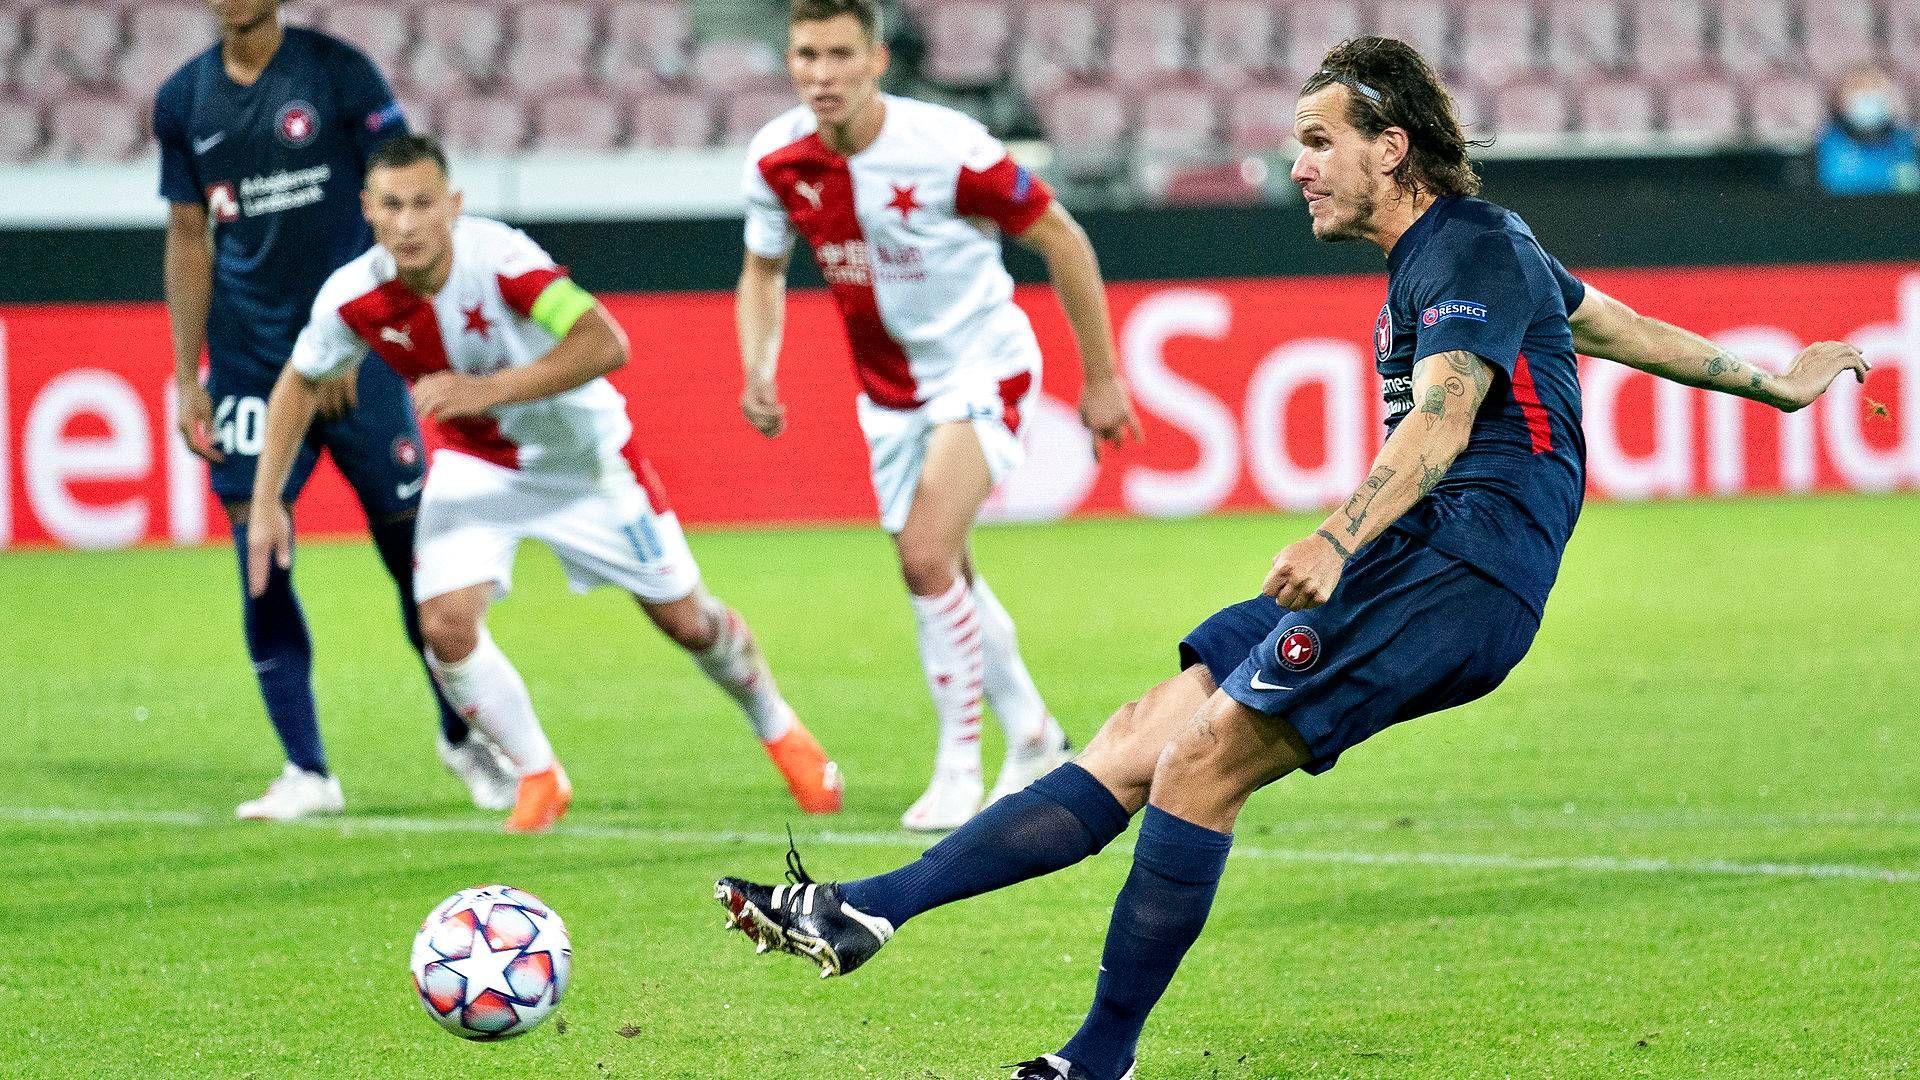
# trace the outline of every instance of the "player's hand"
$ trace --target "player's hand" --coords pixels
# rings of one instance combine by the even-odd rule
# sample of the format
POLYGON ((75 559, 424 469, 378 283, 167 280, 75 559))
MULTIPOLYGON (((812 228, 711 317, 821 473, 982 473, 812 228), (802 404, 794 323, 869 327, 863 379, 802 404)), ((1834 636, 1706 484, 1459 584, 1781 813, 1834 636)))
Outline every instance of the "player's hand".
POLYGON ((1273 598, 1279 606, 1295 611, 1316 607, 1328 601, 1342 576, 1345 560, 1327 539, 1316 533, 1287 547, 1276 556, 1262 588, 1263 594, 1273 598))
POLYGON ((317 414, 320 418, 329 420, 344 417, 357 405, 357 378, 351 375, 343 378, 323 380, 312 384, 314 388, 317 414))
POLYGON ((1143 441, 1143 431, 1124 386, 1118 379, 1110 377, 1089 381, 1083 390, 1079 411, 1082 422, 1094 437, 1093 450, 1097 461, 1103 441, 1116 448, 1123 446, 1130 435, 1134 441, 1143 441))
POLYGON ((274 500, 256 500, 252 502, 249 516, 247 554, 247 588, 250 596, 257 598, 264 594, 274 566, 287 571, 291 567, 293 526, 285 506, 274 500))
POLYGON ((1857 348, 1845 342, 1823 341, 1810 345, 1796 356, 1786 373, 1775 376, 1777 407, 1789 413, 1805 407, 1822 395, 1841 372, 1851 369, 1863 384, 1871 367, 1857 348))
POLYGON ((498 404, 487 378, 451 371, 437 371, 422 377, 415 383, 412 393, 416 412, 420 417, 446 420, 480 415, 498 404))
POLYGON ((176 381, 178 401, 178 430, 190 451, 210 463, 219 464, 226 456, 212 441, 213 407, 210 395, 197 379, 192 381, 176 381))
POLYGON ((741 401, 741 409, 748 422, 763 435, 770 438, 778 436, 784 429, 786 421, 786 408, 778 399, 777 386, 773 380, 749 375, 741 401))

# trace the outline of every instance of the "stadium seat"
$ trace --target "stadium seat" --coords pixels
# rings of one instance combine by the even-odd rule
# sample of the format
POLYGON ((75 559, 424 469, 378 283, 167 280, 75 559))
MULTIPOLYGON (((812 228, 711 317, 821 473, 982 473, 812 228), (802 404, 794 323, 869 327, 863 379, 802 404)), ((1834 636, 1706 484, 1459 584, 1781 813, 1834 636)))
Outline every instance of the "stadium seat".
POLYGON ((627 111, 623 105, 599 93, 575 93, 540 98, 534 105, 534 148, 538 150, 578 153, 602 153, 614 151, 621 144, 627 111))
POLYGON ((336 5, 326 5, 320 9, 322 29, 356 46, 369 56, 377 68, 391 80, 403 79, 406 73, 405 58, 411 39, 407 8, 379 2, 349 2, 336 5))
POLYGON ((1704 0, 1627 0, 1633 24, 1631 55, 1635 69, 1644 77, 1658 83, 1686 77, 1708 65, 1714 57, 1708 46, 1708 11, 1704 0))
POLYGON ((1469 140, 1484 140, 1492 134, 1492 127, 1488 91, 1470 84, 1460 83, 1449 88, 1454 102, 1455 113, 1464 133, 1469 140))
POLYGON ((1270 75, 1277 57, 1274 46, 1276 22, 1272 5, 1262 0, 1204 0, 1196 14, 1194 71, 1197 76, 1215 85, 1234 86, 1270 75))
POLYGON ((1774 75, 1760 78, 1746 87, 1751 110, 1749 131, 1757 141, 1787 148, 1798 148, 1812 140, 1822 128, 1827 116, 1827 98, 1823 87, 1813 79, 1794 75, 1774 75))
POLYGON ((16 83, 23 96, 44 101, 109 90, 122 35, 120 12, 99 3, 73 2, 28 9, 25 16, 27 45, 16 66, 16 83))
POLYGON ((721 38, 705 41, 695 49, 690 61, 690 77, 696 85, 716 93, 755 89, 762 90, 787 85, 782 57, 771 45, 761 40, 721 38))
POLYGON ((512 154, 522 148, 527 136, 527 117, 523 104, 515 98, 499 96, 452 97, 438 106, 437 126, 442 142, 450 153, 489 155, 512 154))
POLYGON ((1889 0, 1886 10, 1886 54, 1894 70, 1910 80, 1920 80, 1920 0, 1889 0))
POLYGON ((1391 0, 1378 8, 1376 32, 1380 35, 1399 39, 1413 46, 1440 72, 1449 73, 1457 70, 1455 55, 1451 50, 1449 10, 1444 0, 1391 0))
POLYGON ((398 98, 398 102, 410 128, 415 131, 433 134, 437 137, 439 132, 437 103, 427 99, 416 99, 401 93, 398 98))
MULTIPOLYGON (((1806 61, 1793 27, 1795 3, 1791 0, 1736 0, 1722 5, 1720 59, 1726 70, 1737 78, 1805 69, 1806 61)), ((1815 7, 1830 1, 1816 0, 1815 7)))
POLYGON ((1219 156, 1222 148, 1219 136, 1219 96, 1212 89, 1197 83, 1171 83, 1151 87, 1139 95, 1136 148, 1140 155, 1179 160, 1219 156))
POLYGON ((1089 75, 1099 65, 1099 22, 1093 4, 1085 0, 1034 0, 1026 9, 1021 25, 1013 67, 1016 80, 1036 99, 1067 81, 1089 75))
POLYGON ((629 119, 629 145, 638 148, 676 149, 705 147, 711 142, 714 126, 713 108, 705 97, 689 93, 657 92, 640 96, 632 104, 629 119))
POLYGON ((490 89, 497 80, 497 65, 505 34, 501 9, 471 0, 433 0, 418 9, 419 44, 408 63, 409 83, 423 92, 453 97, 490 89))
POLYGON ((153 46, 176 51, 183 61, 208 47, 218 38, 218 27, 203 4, 176 1, 138 4, 128 10, 127 40, 130 47, 153 46))
POLYGON ((1110 13, 1110 37, 1107 66, 1114 83, 1128 87, 1142 87, 1183 73, 1188 66, 1186 11, 1173 0, 1118 0, 1110 13))
POLYGON ((38 104, 15 97, 0 97, 0 163, 11 164, 29 161, 37 156, 44 140, 41 108, 38 104))
POLYGON ((1530 80, 1510 83, 1491 91, 1491 125, 1495 134, 1502 137, 1553 135, 1563 133, 1568 129, 1572 111, 1569 104, 1567 91, 1560 83, 1541 80, 1530 80))
POLYGON ((1292 137, 1297 86, 1264 83, 1248 85, 1231 91, 1226 106, 1226 143, 1237 156, 1282 152, 1288 148, 1292 137))
POLYGON ((143 147, 147 140, 148 122, 145 108, 120 98, 100 95, 77 95, 64 98, 48 106, 47 115, 48 142, 44 156, 49 159, 82 162, 108 162, 127 160, 143 147))
POLYGON ((1545 60, 1549 69, 1563 76, 1579 76, 1618 72, 1627 62, 1625 22, 1618 0, 1552 0, 1546 11, 1544 22, 1545 60))
POLYGON ((281 9, 284 18, 288 25, 315 28, 321 27, 325 11, 333 6, 317 0, 286 0, 281 9))
POLYGON ((1007 51, 1011 36, 1011 16, 1003 0, 953 0, 928 9, 921 23, 926 45, 922 73, 932 82, 948 88, 982 88, 1002 83, 1007 75, 1007 51))
POLYGON ((1060 171, 1076 181, 1114 175, 1124 159, 1130 119, 1128 101, 1112 87, 1091 83, 1062 86, 1042 101, 1040 110, 1044 127, 1051 139, 1060 171))
POLYGON ((725 110, 722 126, 723 145, 744 147, 767 122, 795 107, 797 100, 791 89, 762 89, 743 91, 729 95, 722 104, 725 110))
POLYGON ((1578 129, 1586 134, 1640 136, 1649 134, 1656 129, 1655 99, 1650 84, 1638 79, 1605 79, 1584 85, 1578 92, 1578 129))
POLYGON ((1534 73, 1539 67, 1534 54, 1535 14, 1533 5, 1527 0, 1475 0, 1460 8, 1455 68, 1464 80, 1487 86, 1496 86, 1534 73))
POLYGON ((160 86, 190 58, 193 54, 181 54, 176 48, 146 44, 135 44, 120 54, 117 61, 115 82, 121 96, 135 102, 152 102, 160 86))
MULTIPOLYGON (((1864 59, 1881 57, 1883 52, 1877 30, 1878 14, 1871 0, 1817 0, 1804 8, 1803 50, 1808 63, 1816 72, 1829 77, 1841 74, 1864 59)), ((1915 5, 1916 12, 1920 12, 1920 5, 1915 5)))
POLYGON ((1739 96, 1732 83, 1716 75, 1700 75, 1672 83, 1667 89, 1665 113, 1667 130, 1674 135, 1717 141, 1731 141, 1742 137, 1739 96))
POLYGON ((603 36, 599 24, 600 8, 577 0, 531 0, 512 9, 513 42, 501 67, 503 85, 512 91, 530 97, 552 94, 572 94, 586 89, 597 66, 596 54, 603 36))
POLYGON ((690 34, 690 18, 686 5, 672 0, 624 0, 613 5, 607 17, 607 46, 602 58, 601 79, 607 87, 623 89, 647 89, 662 81, 678 80, 686 74, 690 34))
POLYGON ((1334 45, 1364 33, 1369 26, 1360 0, 1295 0, 1284 12, 1282 33, 1284 42, 1281 67, 1284 81, 1297 88, 1320 64, 1325 55, 1334 45))
POLYGON ((1169 170, 1153 194, 1159 204, 1177 206, 1258 206, 1265 202, 1265 189, 1252 179, 1264 166, 1258 162, 1231 161, 1179 167, 1169 170))

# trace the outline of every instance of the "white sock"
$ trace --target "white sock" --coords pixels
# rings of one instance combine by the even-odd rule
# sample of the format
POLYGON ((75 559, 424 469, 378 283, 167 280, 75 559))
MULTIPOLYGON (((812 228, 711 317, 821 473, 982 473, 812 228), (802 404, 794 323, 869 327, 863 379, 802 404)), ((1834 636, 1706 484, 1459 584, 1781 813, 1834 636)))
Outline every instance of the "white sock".
POLYGON ((1031 676, 1019 652, 1013 621, 981 576, 975 575, 970 592, 981 623, 985 694, 1002 726, 1009 752, 1034 753, 1044 748, 1050 730, 1049 715, 1031 676))
POLYGON ((980 622, 974 600, 964 579, 959 579, 941 597, 910 596, 917 622, 919 648, 939 727, 935 772, 951 771, 978 774, 981 768, 980 751, 981 701, 984 663, 980 622))
POLYGON ((794 713, 781 695, 768 665, 742 618, 726 604, 708 596, 702 610, 716 629, 715 642, 705 650, 690 653, 702 670, 742 708, 756 734, 763 743, 775 742, 794 727, 794 713))
POLYGON ((466 659, 448 665, 427 649, 427 660, 443 692, 456 711, 489 737, 523 777, 550 769, 555 763, 554 752, 534 713, 524 681, 482 625, 479 630, 477 647, 466 659))

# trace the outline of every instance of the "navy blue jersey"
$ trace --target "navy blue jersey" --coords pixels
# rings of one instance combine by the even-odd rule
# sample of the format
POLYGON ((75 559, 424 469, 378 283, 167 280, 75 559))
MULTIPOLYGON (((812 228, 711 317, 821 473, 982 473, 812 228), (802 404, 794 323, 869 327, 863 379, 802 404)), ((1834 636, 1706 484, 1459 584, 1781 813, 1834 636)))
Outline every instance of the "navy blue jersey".
POLYGON ((215 367, 272 381, 287 357, 328 274, 369 248, 372 239, 359 207, 366 158, 379 143, 408 129, 389 87, 365 55, 340 40, 309 29, 287 27, 281 44, 254 85, 242 87, 227 75, 218 43, 188 62, 160 88, 154 107, 154 129, 161 151, 160 195, 168 201, 206 205, 214 230, 213 294, 208 329, 209 356, 215 367))
POLYGON ((1486 361, 1497 375, 1473 424, 1468 444, 1436 487, 1393 526, 1476 567, 1541 612, 1583 502, 1586 454, 1570 314, 1585 297, 1584 286, 1543 250, 1520 216, 1478 198, 1446 198, 1436 201, 1397 242, 1389 255, 1388 299, 1375 326, 1376 366, 1383 380, 1390 431, 1413 409, 1413 366, 1421 359, 1451 351, 1466 351, 1486 361))

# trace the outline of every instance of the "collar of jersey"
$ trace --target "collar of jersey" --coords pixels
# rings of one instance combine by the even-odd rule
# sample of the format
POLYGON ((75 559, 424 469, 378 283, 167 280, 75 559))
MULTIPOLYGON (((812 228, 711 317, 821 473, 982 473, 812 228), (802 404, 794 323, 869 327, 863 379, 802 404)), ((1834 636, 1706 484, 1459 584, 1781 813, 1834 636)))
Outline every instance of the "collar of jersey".
POLYGON ((1388 257, 1390 275, 1413 256, 1458 201, 1457 196, 1447 196, 1435 200, 1396 242, 1388 257))

